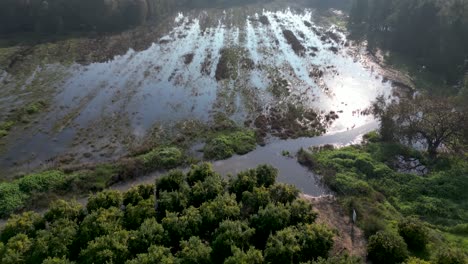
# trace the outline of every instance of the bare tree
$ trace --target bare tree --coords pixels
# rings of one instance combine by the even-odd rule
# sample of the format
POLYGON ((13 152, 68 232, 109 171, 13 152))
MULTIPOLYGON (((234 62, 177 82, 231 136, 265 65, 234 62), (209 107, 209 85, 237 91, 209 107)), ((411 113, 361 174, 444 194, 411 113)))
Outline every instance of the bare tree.
POLYGON ((384 138, 388 140, 394 140, 405 141, 411 144, 417 142, 424 142, 426 146, 430 158, 435 158, 440 147, 444 146, 448 148, 455 149, 463 145, 467 140, 468 119, 464 112, 459 109, 447 98, 432 98, 425 96, 419 96, 414 99, 403 99, 398 103, 394 103, 387 105, 382 98, 378 98, 374 105, 374 113, 382 120, 381 131, 384 138))

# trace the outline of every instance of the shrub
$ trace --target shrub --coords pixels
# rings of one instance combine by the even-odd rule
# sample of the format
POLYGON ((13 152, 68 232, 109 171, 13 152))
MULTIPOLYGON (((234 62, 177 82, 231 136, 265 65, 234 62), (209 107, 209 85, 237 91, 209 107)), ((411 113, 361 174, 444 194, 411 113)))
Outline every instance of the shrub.
POLYGON ((387 231, 380 231, 373 235, 369 238, 368 245, 368 258, 376 263, 389 264, 396 263, 400 263, 404 261, 408 256, 407 246, 405 242, 402 237, 397 234, 392 233, 387 231))
POLYGON ((425 227, 422 222, 415 218, 407 218, 398 223, 398 231, 400 235, 405 241, 409 249, 418 251, 424 249, 429 241, 428 233, 425 227))

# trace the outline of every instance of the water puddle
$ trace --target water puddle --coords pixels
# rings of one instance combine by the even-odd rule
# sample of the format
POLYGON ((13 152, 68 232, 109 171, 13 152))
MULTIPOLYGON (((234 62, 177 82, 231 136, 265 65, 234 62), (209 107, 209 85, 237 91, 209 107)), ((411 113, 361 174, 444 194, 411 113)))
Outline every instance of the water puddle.
MULTIPOLYGON (((364 64, 352 48, 347 47, 345 35, 333 27, 325 28, 314 24, 314 10, 298 12, 284 9, 279 11, 245 12, 238 14, 229 10, 215 16, 206 10, 176 15, 173 21, 173 29, 145 50, 137 52, 131 49, 125 54, 104 62, 85 65, 74 64, 66 69, 66 78, 59 83, 50 108, 38 121, 5 147, 0 159, 0 167, 11 168, 22 165, 34 167, 56 156, 69 154, 77 161, 96 161, 116 158, 126 153, 130 144, 142 138, 157 124, 172 124, 184 120, 210 121, 216 112, 223 112, 240 123, 265 117, 265 132, 275 135, 272 126, 279 126, 276 130, 278 136, 284 136, 279 132, 296 128, 313 128, 323 121, 327 133, 353 130, 345 133, 356 133, 353 129, 371 124, 374 120, 364 112, 371 101, 380 94, 391 95, 391 83, 384 83, 376 71, 364 64), (215 78, 221 61, 226 59, 227 78, 215 78), (292 106, 299 112, 286 128, 285 120, 289 113, 284 112, 292 106), (222 59, 223 50, 229 50, 227 57, 222 59), (272 88, 275 82, 285 84, 272 88), (284 118, 271 118, 274 113, 284 118), (84 158, 82 153, 93 153, 84 158)), ((304 175, 303 179, 295 183, 308 193, 315 194, 321 191, 308 187, 314 178, 298 167, 291 164, 296 162, 278 155, 278 147, 282 150, 296 149, 301 144, 309 145, 321 141, 321 137, 294 141, 279 141, 241 157, 237 157, 227 161, 215 163, 215 167, 223 173, 237 171, 255 164, 266 162, 280 168, 282 179, 289 179, 289 175, 304 175)), ((2 72, 0 79, 6 78, 2 72)))

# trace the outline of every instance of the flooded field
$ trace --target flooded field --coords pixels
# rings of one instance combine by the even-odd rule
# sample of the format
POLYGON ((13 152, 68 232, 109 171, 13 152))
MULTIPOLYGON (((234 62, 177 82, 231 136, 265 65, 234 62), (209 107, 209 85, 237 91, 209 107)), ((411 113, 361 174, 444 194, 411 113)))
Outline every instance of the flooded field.
MULTIPOLYGON (((308 137, 334 132, 350 130, 374 122, 367 109, 373 99, 382 94, 390 98, 392 84, 379 75, 380 70, 368 60, 364 53, 346 39, 346 34, 337 26, 317 22, 319 14, 315 10, 295 11, 289 8, 263 9, 232 9, 222 10, 202 10, 180 13, 170 19, 164 30, 155 35, 148 46, 137 51, 130 47, 126 53, 114 56, 110 59, 87 63, 39 63, 27 77, 5 71, 0 71, 0 109, 2 113, 9 113, 39 96, 46 106, 25 125, 14 126, 8 134, 0 138, 0 165, 4 172, 34 168, 60 158, 78 162, 91 162, 116 159, 144 142, 155 128, 168 129, 184 121, 212 122, 215 114, 222 113, 239 124, 254 129, 270 142, 280 139, 308 137)), ((281 148, 288 149, 286 142, 281 148)))

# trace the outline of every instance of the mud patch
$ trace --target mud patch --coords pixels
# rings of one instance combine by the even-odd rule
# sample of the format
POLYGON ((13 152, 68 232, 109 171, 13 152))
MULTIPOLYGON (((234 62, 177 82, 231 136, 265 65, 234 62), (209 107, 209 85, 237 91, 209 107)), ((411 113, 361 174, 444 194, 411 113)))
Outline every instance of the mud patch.
POLYGON ((260 16, 259 20, 262 24, 266 26, 271 24, 270 23, 270 22, 267 16, 263 15, 261 16, 260 16))
POLYGON ((295 53, 300 56, 304 56, 304 54, 306 50, 305 48, 297 38, 291 30, 283 30, 283 34, 288 43, 289 44, 290 44, 295 53))
POLYGON ((187 65, 191 64, 194 58, 194 53, 188 53, 190 54, 185 54, 183 57, 184 61, 184 64, 187 65))
POLYGON ((318 214, 317 222, 326 225, 331 228, 336 230, 337 234, 334 238, 334 245, 332 249, 331 255, 343 254, 343 251, 347 252, 351 255, 360 257, 365 260, 366 256, 366 242, 363 231, 357 227, 352 225, 351 220, 348 214, 347 215, 333 196, 312 197, 307 195, 302 196, 313 204, 313 208, 318 214))
POLYGON ((253 61, 246 60, 244 56, 246 52, 243 48, 239 47, 232 47, 228 48, 223 48, 220 52, 220 59, 217 66, 216 70, 215 75, 216 80, 219 81, 229 79, 237 79, 239 72, 240 67, 245 67, 250 68, 254 67, 252 66, 253 61))

